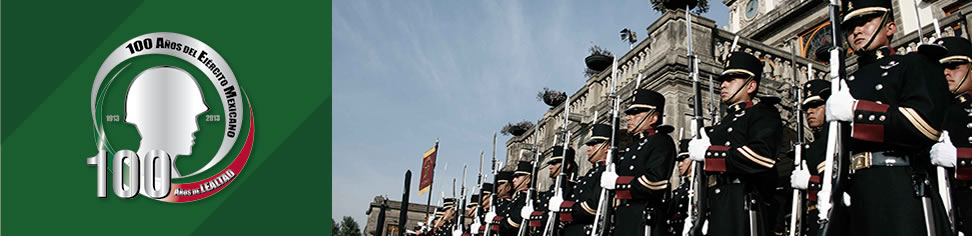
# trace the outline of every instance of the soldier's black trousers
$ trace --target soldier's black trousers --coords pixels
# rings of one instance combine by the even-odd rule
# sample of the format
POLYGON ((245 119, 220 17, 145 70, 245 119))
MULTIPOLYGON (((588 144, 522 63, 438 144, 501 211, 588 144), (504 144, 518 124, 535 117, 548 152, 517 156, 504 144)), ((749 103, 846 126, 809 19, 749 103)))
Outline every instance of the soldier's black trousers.
MULTIPOLYGON (((628 201, 618 206, 616 213, 614 235, 627 235, 640 236, 644 235, 646 222, 645 210, 647 205, 647 201, 628 201)), ((666 228, 658 222, 664 222, 663 220, 659 219, 652 224, 652 235, 662 235, 666 228)))
POLYGON ((565 227, 564 231, 564 235, 567 236, 585 236, 589 235, 589 231, 587 229, 587 225, 581 224, 569 224, 565 227))
MULTIPOLYGON (((745 202, 748 192, 744 184, 738 183, 733 184, 726 184, 710 187, 708 193, 708 198, 710 209, 708 220, 708 228, 707 235, 712 236, 720 236, 724 235, 737 236, 748 236, 750 231, 749 216, 749 211, 745 209, 745 202)), ((765 217, 759 212, 765 212, 762 208, 762 204, 753 204, 757 211, 756 222, 757 235, 768 235, 768 231, 765 217)))
MULTIPOLYGON (((884 236, 893 235, 926 235, 923 210, 921 199, 915 196, 914 191, 911 168, 907 167, 873 167, 859 170, 855 174, 851 175, 848 187, 848 192, 851 197, 851 203, 849 207, 849 222, 852 235, 880 235, 884 236)), ((835 201, 841 200, 843 196, 834 196, 835 201)))
POLYGON ((952 197, 953 205, 956 209, 956 217, 959 224, 958 227, 959 231, 967 235, 972 235, 972 183, 968 181, 957 180, 952 187, 952 197))

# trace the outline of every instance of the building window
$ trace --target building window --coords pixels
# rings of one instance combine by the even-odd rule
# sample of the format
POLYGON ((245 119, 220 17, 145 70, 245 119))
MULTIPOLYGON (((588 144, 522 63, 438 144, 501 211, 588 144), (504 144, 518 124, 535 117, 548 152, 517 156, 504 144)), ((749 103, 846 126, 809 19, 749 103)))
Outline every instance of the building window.
POLYGON ((815 50, 825 45, 833 45, 833 40, 832 29, 829 21, 824 21, 811 29, 801 34, 799 38, 801 47, 801 56, 818 61, 823 62, 814 55, 815 50))

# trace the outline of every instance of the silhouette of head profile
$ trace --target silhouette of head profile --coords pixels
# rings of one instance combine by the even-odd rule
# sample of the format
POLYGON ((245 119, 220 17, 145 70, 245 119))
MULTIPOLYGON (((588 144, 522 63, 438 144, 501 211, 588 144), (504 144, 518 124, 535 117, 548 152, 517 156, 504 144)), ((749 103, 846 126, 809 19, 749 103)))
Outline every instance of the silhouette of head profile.
POLYGON ((180 176, 175 166, 176 157, 180 155, 187 155, 191 154, 194 141, 194 133, 199 130, 196 121, 198 115, 208 110, 203 98, 200 87, 189 73, 181 69, 173 67, 153 67, 142 72, 133 80, 126 97, 126 122, 134 124, 142 139, 137 154, 144 157, 149 151, 156 149, 162 150, 170 155, 172 162, 172 177, 180 176))

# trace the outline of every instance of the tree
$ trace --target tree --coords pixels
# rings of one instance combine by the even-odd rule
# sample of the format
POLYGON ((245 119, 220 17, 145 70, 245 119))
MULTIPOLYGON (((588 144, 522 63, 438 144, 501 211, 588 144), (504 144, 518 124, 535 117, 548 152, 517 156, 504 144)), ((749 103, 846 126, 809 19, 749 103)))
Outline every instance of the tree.
POLYGON ((340 232, 336 235, 345 236, 358 236, 362 235, 361 231, 358 224, 352 217, 348 216, 344 216, 342 220, 342 222, 340 226, 340 232))
POLYGON ((339 232, 339 226, 333 218, 332 217, 332 222, 331 226, 332 230, 332 235, 340 235, 339 232))

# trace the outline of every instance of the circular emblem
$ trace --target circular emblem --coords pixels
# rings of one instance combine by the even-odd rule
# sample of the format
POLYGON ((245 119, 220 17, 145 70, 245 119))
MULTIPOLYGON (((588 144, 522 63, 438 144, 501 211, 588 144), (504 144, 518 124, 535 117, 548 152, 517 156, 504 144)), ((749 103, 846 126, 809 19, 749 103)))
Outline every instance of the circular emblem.
MULTIPOLYGON (((197 39, 179 33, 157 32, 134 37, 113 50, 105 60, 96 74, 91 93, 91 111, 99 150, 108 157, 131 153, 138 158, 121 158, 121 168, 108 168, 108 171, 131 173, 141 173, 141 178, 150 181, 138 181, 138 177, 126 178, 115 185, 116 191, 138 189, 139 193, 166 202, 191 202, 211 196, 231 183, 242 171, 251 153, 254 137, 253 114, 248 98, 225 59, 212 48, 197 39), (156 159, 143 160, 133 165, 132 161, 151 157, 156 159), (168 189, 167 193, 158 193, 160 189, 168 189), (168 158, 155 158, 165 154, 168 158)), ((110 173, 121 177, 123 173, 110 173)))

